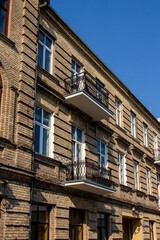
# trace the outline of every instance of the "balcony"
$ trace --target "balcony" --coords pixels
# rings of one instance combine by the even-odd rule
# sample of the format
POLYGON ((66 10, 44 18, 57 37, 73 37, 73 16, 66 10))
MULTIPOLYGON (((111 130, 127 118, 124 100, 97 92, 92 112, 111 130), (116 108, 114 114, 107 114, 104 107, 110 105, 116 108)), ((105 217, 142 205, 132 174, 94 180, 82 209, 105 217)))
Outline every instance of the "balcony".
POLYGON ((113 115, 113 114, 108 108, 108 91, 101 85, 92 76, 85 72, 81 73, 73 76, 72 78, 68 79, 65 80, 67 94, 65 98, 66 103, 71 104, 79 109, 88 115, 94 120, 92 121, 98 121, 103 119, 107 119, 113 115))
POLYGON ((70 188, 84 191, 92 193, 97 194, 103 195, 109 192, 115 192, 114 185, 113 187, 113 182, 111 179, 111 170, 107 169, 106 168, 102 166, 98 166, 98 163, 90 160, 88 159, 83 160, 85 161, 77 162, 71 162, 67 167, 67 179, 65 183, 65 186, 70 188))
POLYGON ((154 149, 154 154, 155 164, 159 164, 160 166, 160 153, 159 149, 154 149))

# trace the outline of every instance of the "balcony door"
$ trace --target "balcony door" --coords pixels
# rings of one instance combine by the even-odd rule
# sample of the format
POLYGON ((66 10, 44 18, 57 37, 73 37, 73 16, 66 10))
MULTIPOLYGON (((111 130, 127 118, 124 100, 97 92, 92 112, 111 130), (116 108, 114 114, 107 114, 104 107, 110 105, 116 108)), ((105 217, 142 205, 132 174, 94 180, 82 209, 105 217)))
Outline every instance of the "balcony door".
POLYGON ((69 220, 69 239, 72 240, 83 240, 83 229, 84 215, 84 211, 75 209, 70 209, 69 220))
POLYGON ((74 179, 80 179, 84 177, 85 175, 85 164, 84 147, 83 132, 79 129, 73 126, 72 127, 72 169, 74 179))

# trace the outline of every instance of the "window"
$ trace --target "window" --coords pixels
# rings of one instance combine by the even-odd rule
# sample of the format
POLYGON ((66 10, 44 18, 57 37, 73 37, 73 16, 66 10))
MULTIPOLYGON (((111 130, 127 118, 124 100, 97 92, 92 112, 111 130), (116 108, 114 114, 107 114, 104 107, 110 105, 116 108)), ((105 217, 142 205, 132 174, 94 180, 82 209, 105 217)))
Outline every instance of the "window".
POLYGON ((39 107, 36 107, 35 118, 35 138, 34 151, 38 153, 42 154, 46 156, 50 156, 50 158, 52 154, 51 151, 51 145, 50 147, 51 141, 51 114, 47 112, 43 109, 39 107))
POLYGON ((31 240, 38 240, 36 239, 43 240, 49 240, 49 208, 48 210, 47 206, 39 205, 32 205, 32 209, 31 224, 31 240))
POLYGON ((118 152, 118 161, 119 175, 119 180, 120 184, 126 184, 125 168, 125 156, 122 154, 118 152))
POLYGON ((40 30, 39 32, 39 36, 38 51, 38 65, 44 69, 48 72, 52 74, 52 67, 53 51, 53 42, 45 33, 40 30))
POLYGON ((72 126, 72 161, 75 162, 81 162, 79 161, 84 160, 84 150, 83 139, 83 135, 81 130, 77 128, 72 126))
POLYGON ((9 4, 9 0, 1 0, 0 3, 0 32, 6 35, 7 35, 8 31, 8 20, 9 4))
POLYGON ((147 148, 148 147, 148 143, 147 134, 147 128, 148 128, 146 124, 144 122, 143 125, 143 130, 144 144, 147 148))
POLYGON ((108 238, 108 228, 109 230, 108 221, 108 215, 99 213, 97 215, 97 226, 98 236, 98 240, 107 240, 108 238))
POLYGON ((2 94, 2 87, 3 89, 2 83, 2 79, 0 74, 0 118, 1 116, 1 108, 2 94))
POLYGON ((157 138, 157 134, 153 132, 153 142, 154 148, 155 160, 158 160, 158 149, 157 138))
POLYGON ((103 93, 104 85, 97 77, 96 79, 96 98, 101 101, 103 102, 104 97, 103 93))
POLYGON ((160 209, 160 174, 157 174, 157 184, 158 198, 158 205, 160 209))
POLYGON ((147 188, 147 194, 151 194, 151 186, 150 173, 150 169, 148 168, 146 168, 146 174, 147 188))
POLYGON ((69 212, 69 239, 72 240, 83 240, 83 230, 84 216, 84 212, 83 210, 73 209, 71 208, 69 212))
POLYGON ((101 141, 97 140, 97 145, 98 159, 98 166, 101 167, 106 167, 107 165, 107 146, 103 143, 101 141))
POLYGON ((134 177, 135 189, 139 190, 139 166, 137 162, 135 161, 133 162, 134 170, 134 177))
POLYGON ((72 87, 72 91, 77 91, 80 86, 78 85, 80 84, 79 80, 80 80, 82 76, 79 75, 79 74, 81 71, 81 67, 73 60, 72 59, 71 69, 71 73, 72 77, 71 75, 72 87))
POLYGON ((120 126, 121 128, 121 103, 116 100, 115 102, 115 106, 116 118, 116 124, 120 126))
POLYGON ((134 137, 136 137, 136 119, 135 121, 136 117, 135 115, 132 111, 131 114, 131 135, 134 137))

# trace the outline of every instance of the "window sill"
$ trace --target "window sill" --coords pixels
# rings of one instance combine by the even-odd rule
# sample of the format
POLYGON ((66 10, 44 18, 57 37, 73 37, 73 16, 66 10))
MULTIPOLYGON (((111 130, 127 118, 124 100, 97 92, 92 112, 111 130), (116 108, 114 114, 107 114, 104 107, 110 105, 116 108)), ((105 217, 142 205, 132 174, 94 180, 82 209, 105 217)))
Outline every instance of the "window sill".
POLYGON ((126 131, 123 129, 125 128, 123 128, 117 124, 116 123, 116 128, 120 130, 124 133, 126 134, 126 131))
POLYGON ((148 194, 149 200, 154 201, 158 200, 156 199, 158 198, 154 196, 149 194, 149 196, 148 194))
POLYGON ((0 31, 0 39, 2 40, 10 46, 13 47, 15 46, 15 43, 2 33, 0 31))
POLYGON ((137 189, 135 189, 137 196, 142 197, 144 197, 146 194, 143 192, 137 189))
POLYGON ((38 161, 42 163, 46 163, 44 164, 52 166, 57 166, 62 165, 60 166, 64 165, 64 167, 66 167, 63 163, 59 161, 54 159, 54 158, 49 157, 38 153, 34 153, 34 158, 37 162, 38 161))
POLYGON ((44 69, 37 65, 38 75, 39 78, 43 79, 43 75, 44 76, 48 78, 54 82, 54 83, 59 84, 59 81, 52 75, 44 69))
POLYGON ((141 142, 137 139, 138 138, 131 135, 132 140, 138 143, 139 145, 140 143, 141 142))
POLYGON ((132 190, 132 188, 126 185, 122 184, 120 184, 120 189, 123 191, 127 192, 131 192, 132 190))

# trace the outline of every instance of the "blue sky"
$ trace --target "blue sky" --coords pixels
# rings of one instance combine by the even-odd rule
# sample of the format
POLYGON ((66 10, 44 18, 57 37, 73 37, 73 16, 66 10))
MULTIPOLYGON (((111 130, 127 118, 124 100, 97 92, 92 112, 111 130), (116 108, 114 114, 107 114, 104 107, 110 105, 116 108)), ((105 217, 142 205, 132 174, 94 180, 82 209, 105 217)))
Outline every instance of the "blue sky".
POLYGON ((51 0, 51 5, 62 18, 92 50, 111 70, 131 91, 156 118, 160 117, 160 0, 80 0, 51 0))

